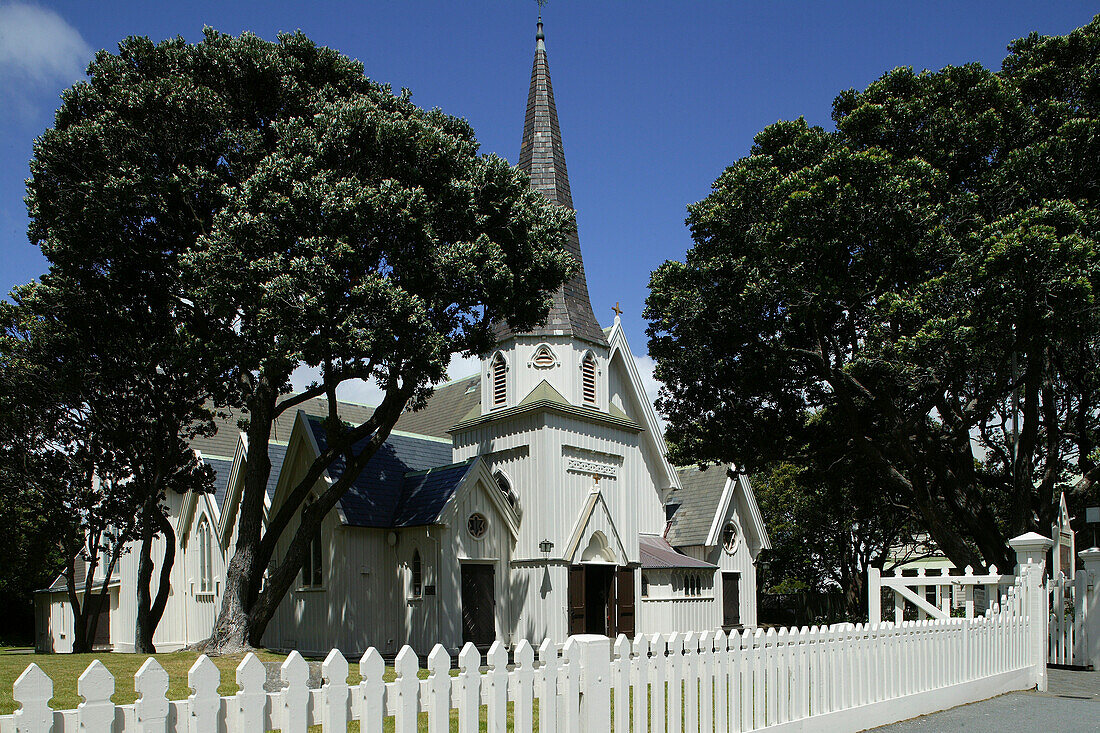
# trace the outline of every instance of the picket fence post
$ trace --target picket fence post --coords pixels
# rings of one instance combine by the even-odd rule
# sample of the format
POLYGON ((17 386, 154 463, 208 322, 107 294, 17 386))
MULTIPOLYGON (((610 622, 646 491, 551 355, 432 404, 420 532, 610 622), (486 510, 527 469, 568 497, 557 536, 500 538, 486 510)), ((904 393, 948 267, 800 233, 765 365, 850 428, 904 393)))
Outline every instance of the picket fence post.
POLYGON ((633 653, 631 679, 634 691, 633 700, 633 712, 634 730, 639 732, 647 729, 647 724, 649 713, 649 657, 650 639, 642 634, 637 634, 633 644, 633 653))
POLYGON ((231 717, 235 717, 236 729, 245 733, 265 729, 264 719, 267 696, 264 686, 266 679, 266 668, 254 653, 248 652, 234 671, 239 690, 233 697, 231 717))
MULTIPOLYGON (((451 657, 441 644, 436 644, 429 656, 427 666, 429 671, 428 686, 429 699, 426 704, 428 715, 428 733, 448 733, 450 729, 451 683, 449 672, 451 664, 451 657)), ((517 708, 517 719, 520 712, 517 708)), ((337 730, 343 731, 344 727, 337 730)))
POLYGON ((558 709, 558 680, 559 668, 557 648, 550 639, 545 639, 539 647, 539 675, 540 679, 539 698, 539 731, 557 731, 558 709))
POLYGON ((611 671, 614 700, 614 727, 615 733, 629 733, 631 709, 630 699, 631 659, 631 644, 625 635, 619 634, 614 643, 615 658, 613 662, 611 671))
MULTIPOLYGON (((533 733, 533 693, 535 673, 534 666, 534 651, 527 639, 521 639, 514 650, 515 668, 513 675, 514 684, 512 693, 514 717, 514 733, 533 733)), ((441 733, 448 729, 440 728, 441 733)))
POLYGON ((16 680, 13 686, 14 699, 21 704, 22 708, 16 711, 14 717, 17 733, 33 733, 49 730, 53 720, 53 713, 47 704, 53 695, 53 682, 35 663, 31 663, 16 680))
POLYGON ((459 733, 478 733, 479 727, 480 692, 480 671, 481 657, 475 646, 471 642, 467 642, 459 654, 459 733))
POLYGON ((322 664, 322 675, 324 679, 321 720, 324 731, 345 731, 348 723, 348 704, 349 692, 347 681, 349 666, 347 661, 341 652, 333 648, 322 664))
MULTIPOLYGON (((359 666, 362 679, 359 688, 360 728, 361 733, 382 733, 383 727, 383 719, 385 714, 384 699, 385 687, 383 679, 385 665, 381 655, 376 648, 370 647, 361 659, 359 666)), ((241 733, 251 733, 249 730, 241 733)))
POLYGON ((416 733, 418 721, 418 703, 419 681, 418 676, 419 664, 417 656, 409 646, 405 644, 395 658, 394 666, 397 677, 393 688, 396 694, 396 703, 394 707, 395 719, 395 733, 416 733))
POLYGON ((165 733, 167 729, 167 721, 169 709, 167 694, 169 683, 169 675, 154 658, 149 657, 134 675, 134 687, 140 698, 134 703, 136 721, 140 733, 165 733))
POLYGON ((218 688, 220 684, 220 672, 214 663, 205 655, 200 655, 188 671, 188 684, 193 692, 188 698, 188 707, 191 733, 205 733, 209 731, 217 730, 218 724, 217 718, 220 707, 220 699, 218 695, 218 688))

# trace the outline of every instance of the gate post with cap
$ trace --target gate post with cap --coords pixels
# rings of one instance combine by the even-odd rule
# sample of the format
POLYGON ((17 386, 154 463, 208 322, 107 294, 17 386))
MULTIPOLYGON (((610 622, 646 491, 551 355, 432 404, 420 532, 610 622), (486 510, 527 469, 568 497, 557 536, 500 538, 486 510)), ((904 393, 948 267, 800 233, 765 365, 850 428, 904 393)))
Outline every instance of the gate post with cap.
POLYGON ((1094 547, 1078 552, 1078 557, 1082 560, 1087 578, 1083 586, 1085 592, 1083 598, 1077 600, 1078 605, 1083 607, 1082 610, 1085 614, 1085 658, 1082 664, 1091 665, 1095 669, 1100 669, 1100 548, 1094 547))
POLYGON ((1026 591, 1028 624, 1030 629, 1029 647, 1033 672, 1033 680, 1038 691, 1045 691, 1047 687, 1047 673, 1049 608, 1046 590, 1044 582, 1046 555, 1053 545, 1053 541, 1034 532, 1030 532, 1011 539, 1008 544, 1015 551, 1017 558, 1016 574, 1023 578, 1026 591))
POLYGON ((610 711, 611 663, 611 641, 607 636, 589 634, 571 636, 579 646, 579 655, 581 663, 581 680, 580 721, 583 729, 589 731, 609 731, 611 727, 610 711))

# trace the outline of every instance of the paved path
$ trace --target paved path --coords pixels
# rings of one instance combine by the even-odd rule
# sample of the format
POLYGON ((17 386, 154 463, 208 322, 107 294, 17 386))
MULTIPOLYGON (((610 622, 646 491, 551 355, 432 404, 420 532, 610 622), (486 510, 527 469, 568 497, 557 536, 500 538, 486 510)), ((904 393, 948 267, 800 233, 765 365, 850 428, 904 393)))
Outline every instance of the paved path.
POLYGON ((1006 731, 1045 731, 1049 733, 1079 733, 1100 731, 1100 672, 1084 672, 1050 669, 1048 673, 1048 691, 1042 694, 1032 691, 1011 693, 949 710, 874 729, 875 733, 953 733, 957 731, 969 733, 1002 733, 1006 731))

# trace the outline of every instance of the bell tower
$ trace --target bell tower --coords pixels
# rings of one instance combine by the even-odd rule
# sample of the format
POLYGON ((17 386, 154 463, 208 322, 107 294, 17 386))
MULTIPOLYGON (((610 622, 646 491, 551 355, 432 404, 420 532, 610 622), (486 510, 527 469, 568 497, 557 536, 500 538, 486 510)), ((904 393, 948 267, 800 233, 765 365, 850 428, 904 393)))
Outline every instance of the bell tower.
MULTIPOLYGON (((551 308, 543 324, 527 332, 515 332, 507 322, 497 322, 493 328, 500 347, 482 362, 482 414, 487 415, 498 409, 517 406, 529 398, 550 395, 572 404, 606 411, 608 407, 606 378, 607 372, 608 342, 592 310, 578 235, 574 231, 566 245, 577 266, 577 272, 553 294, 551 308)), ((531 187, 556 205, 573 209, 573 204, 559 122, 548 65, 544 27, 540 16, 537 24, 536 41, 518 167, 529 175, 531 187)))

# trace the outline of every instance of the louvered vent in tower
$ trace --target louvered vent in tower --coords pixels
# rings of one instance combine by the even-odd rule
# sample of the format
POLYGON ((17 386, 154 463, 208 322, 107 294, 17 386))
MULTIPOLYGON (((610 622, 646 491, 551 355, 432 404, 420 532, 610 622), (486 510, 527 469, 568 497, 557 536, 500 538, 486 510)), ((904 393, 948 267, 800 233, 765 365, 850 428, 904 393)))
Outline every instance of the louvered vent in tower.
POLYGON ((492 403, 494 407, 504 405, 507 399, 506 380, 506 365, 503 356, 498 353, 492 364, 492 403))
POLYGON ((587 353, 582 361, 582 396, 585 404, 596 405, 596 364, 595 359, 591 353, 587 353))

